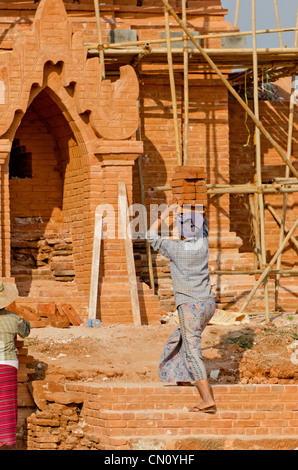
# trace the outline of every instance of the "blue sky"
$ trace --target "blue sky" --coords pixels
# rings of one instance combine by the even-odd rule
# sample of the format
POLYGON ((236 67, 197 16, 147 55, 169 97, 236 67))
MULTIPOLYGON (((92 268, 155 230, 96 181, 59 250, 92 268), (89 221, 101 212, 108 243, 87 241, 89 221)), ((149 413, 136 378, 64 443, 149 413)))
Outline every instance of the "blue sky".
MULTIPOLYGON (((274 5, 274 0, 256 0, 256 25, 257 29, 277 29, 274 5)), ((298 0, 278 0, 278 6, 281 28, 294 27, 296 26, 296 13, 298 4, 298 0)), ((241 31, 249 31, 252 29, 251 20, 251 0, 240 0, 239 25, 241 31)), ((257 43, 258 47, 279 47, 280 43, 279 42, 278 34, 257 35, 257 43)), ((234 24, 236 0, 222 0, 222 7, 229 9, 229 15, 225 18, 233 24, 234 24)), ((294 33, 283 33, 283 44, 293 48, 294 40, 294 33)), ((251 37, 249 36, 247 40, 248 47, 252 47, 251 37)))

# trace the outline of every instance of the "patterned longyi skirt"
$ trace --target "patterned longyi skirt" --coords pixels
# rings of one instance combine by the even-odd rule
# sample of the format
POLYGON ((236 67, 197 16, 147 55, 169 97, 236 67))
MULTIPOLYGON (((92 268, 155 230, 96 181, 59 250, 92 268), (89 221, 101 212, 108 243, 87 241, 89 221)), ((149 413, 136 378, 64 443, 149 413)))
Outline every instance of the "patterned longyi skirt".
POLYGON ((178 307, 179 325, 167 342, 164 347, 160 361, 159 368, 159 377, 162 382, 192 382, 204 379, 207 379, 207 372, 202 358, 201 341, 201 336, 203 331, 215 313, 216 305, 214 297, 209 299, 192 303, 183 304, 178 307))
POLYGON ((17 409, 17 370, 15 367, 4 365, 0 365, 0 447, 3 445, 12 446, 16 444, 17 409))

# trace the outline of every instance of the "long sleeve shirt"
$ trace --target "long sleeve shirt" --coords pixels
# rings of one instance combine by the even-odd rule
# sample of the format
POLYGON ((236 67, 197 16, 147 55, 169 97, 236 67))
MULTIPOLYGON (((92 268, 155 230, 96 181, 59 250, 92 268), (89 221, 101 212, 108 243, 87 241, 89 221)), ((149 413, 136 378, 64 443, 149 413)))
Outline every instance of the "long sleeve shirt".
POLYGON ((208 230, 206 221, 205 221, 199 237, 176 241, 166 239, 159 236, 157 231, 153 230, 149 230, 146 235, 146 238, 154 250, 158 250, 164 256, 170 260, 170 267, 175 299, 176 307, 184 303, 194 303, 201 300, 206 300, 214 297, 211 288, 208 263, 209 256, 208 230))
POLYGON ((8 311, 4 309, 0 309, 0 364, 7 363, 13 361, 17 361, 17 349, 14 341, 17 334, 23 338, 27 337, 30 332, 30 323, 26 321, 21 318, 16 314, 8 311))

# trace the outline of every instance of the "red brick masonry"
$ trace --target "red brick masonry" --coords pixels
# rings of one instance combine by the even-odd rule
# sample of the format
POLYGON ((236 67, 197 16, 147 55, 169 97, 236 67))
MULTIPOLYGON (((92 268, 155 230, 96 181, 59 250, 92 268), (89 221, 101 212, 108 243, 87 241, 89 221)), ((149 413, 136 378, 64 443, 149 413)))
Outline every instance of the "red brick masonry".
POLYGON ((211 415, 190 413, 187 409, 198 401, 198 393, 194 387, 164 386, 160 384, 98 384, 68 383, 64 386, 51 383, 39 383, 35 393, 37 404, 42 409, 28 418, 28 449, 59 449, 82 448, 113 449, 234 449, 293 449, 298 446, 298 412, 297 407, 298 385, 216 385, 212 387, 218 409, 217 414, 211 415))

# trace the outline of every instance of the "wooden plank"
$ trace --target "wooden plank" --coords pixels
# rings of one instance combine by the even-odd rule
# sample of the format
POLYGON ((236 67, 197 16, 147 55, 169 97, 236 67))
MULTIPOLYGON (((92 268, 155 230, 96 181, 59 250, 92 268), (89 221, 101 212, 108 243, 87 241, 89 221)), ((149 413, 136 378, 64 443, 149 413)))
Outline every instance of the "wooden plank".
POLYGON ((96 210, 95 217, 94 235, 93 242, 93 252, 92 256, 91 277, 90 289, 88 319, 96 319, 97 304, 99 275, 100 259, 101 245, 103 229, 103 224, 102 215, 96 210))
POLYGON ((133 319, 134 325, 141 325, 141 320, 139 299, 137 281, 134 258, 132 237, 129 228, 127 193, 126 186, 124 182, 119 182, 118 185, 119 211, 120 218, 122 231, 125 242, 125 248, 127 265, 127 269, 129 281, 130 295, 131 299, 133 319))

